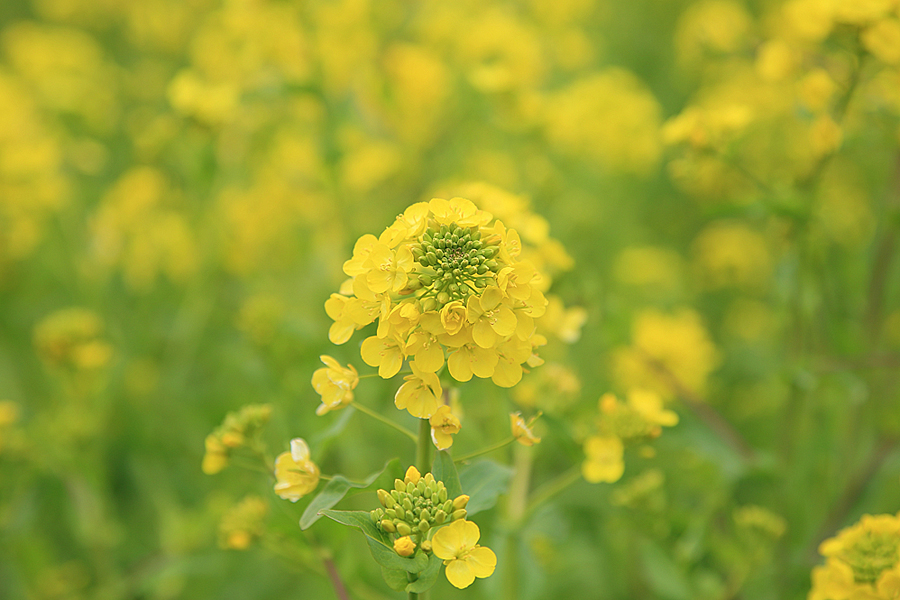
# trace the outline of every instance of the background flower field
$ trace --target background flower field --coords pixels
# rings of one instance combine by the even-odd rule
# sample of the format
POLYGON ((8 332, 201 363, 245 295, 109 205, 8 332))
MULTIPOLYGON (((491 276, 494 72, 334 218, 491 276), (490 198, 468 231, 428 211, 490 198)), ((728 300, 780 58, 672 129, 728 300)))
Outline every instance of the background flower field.
MULTIPOLYGON (((297 525, 314 492, 288 503, 273 490, 273 459, 301 436, 317 469, 355 481, 412 464, 417 446, 403 432, 338 401, 330 408, 312 385, 323 354, 359 372, 354 402, 413 432, 417 419, 393 406, 402 375, 382 380, 359 352, 374 326, 336 346, 326 302, 344 283, 357 239, 380 234, 412 205, 435 198, 465 197, 516 230, 549 300, 539 325, 524 375, 442 382, 462 427, 445 420, 455 458, 478 452, 513 433, 524 439, 460 464, 463 485, 490 469, 491 487, 479 497, 480 542, 497 552, 497 571, 460 592, 441 577, 430 598, 657 598, 669 600, 896 598, 900 590, 900 530, 888 516, 900 512, 900 9, 897 0, 519 0, 141 0, 4 0, 0 5, 0 599, 336 598, 374 599, 395 598, 359 532, 323 518, 304 531, 297 525), (846 552, 870 525, 885 535, 886 561, 864 578, 846 552), (207 440, 211 436, 242 448, 215 464, 207 440)), ((343 498, 338 508, 370 511, 380 506, 373 486, 343 498)))

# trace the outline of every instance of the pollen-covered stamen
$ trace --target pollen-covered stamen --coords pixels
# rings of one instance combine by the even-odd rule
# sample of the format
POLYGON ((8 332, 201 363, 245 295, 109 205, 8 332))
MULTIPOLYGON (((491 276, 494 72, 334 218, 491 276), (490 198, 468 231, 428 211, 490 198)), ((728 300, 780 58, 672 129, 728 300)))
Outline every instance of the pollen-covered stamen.
POLYGON ((423 309, 428 310, 438 309, 454 300, 465 300, 469 295, 493 282, 501 266, 498 261, 499 249, 496 238, 485 240, 477 227, 462 227, 455 225, 438 225, 431 222, 422 237, 419 246, 413 248, 413 256, 420 266, 415 289, 422 289, 423 309))

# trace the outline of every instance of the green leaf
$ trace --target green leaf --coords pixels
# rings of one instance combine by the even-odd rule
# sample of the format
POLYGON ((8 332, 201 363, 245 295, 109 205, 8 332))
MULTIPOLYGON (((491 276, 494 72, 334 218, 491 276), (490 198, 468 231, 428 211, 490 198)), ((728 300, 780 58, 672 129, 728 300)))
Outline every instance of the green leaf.
POLYGON ((385 534, 378 530, 373 521, 369 512, 361 511, 353 511, 321 510, 320 514, 342 524, 358 528, 370 539, 384 546, 393 548, 385 534))
POLYGON ((409 583, 407 572, 400 569, 390 569, 382 566, 382 574, 383 578, 389 587, 394 590, 400 592, 406 591, 406 588, 409 583))
POLYGON ((464 470, 459 476, 460 481, 463 492, 469 495, 470 499, 466 507, 467 515, 470 516, 493 507, 496 503, 499 496, 507 491, 514 469, 489 460, 485 460, 474 464, 464 470))
POLYGON ((432 554, 425 569, 419 573, 416 581, 408 583, 404 590, 409 593, 423 593, 430 589, 436 582, 439 576, 443 560, 432 554))
POLYGON ((367 542, 374 559, 380 565, 385 568, 393 570, 402 570, 412 573, 418 573, 424 570, 428 566, 429 562, 428 556, 422 551, 418 550, 413 556, 408 558, 402 557, 396 553, 392 546, 385 545, 374 539, 367 537, 367 542))
POLYGON ((305 510, 300 520, 300 528, 305 531, 322 516, 321 511, 332 508, 344 497, 351 488, 364 489, 370 487, 395 461, 399 467, 399 458, 390 461, 380 470, 370 475, 361 482, 353 482, 340 475, 335 475, 317 496, 315 496, 305 510))
POLYGON ((688 600, 694 596, 690 590, 690 586, 684 572, 661 547, 651 542, 647 542, 642 545, 640 552, 642 566, 645 579, 650 588, 661 598, 669 600, 688 600))
POLYGON ((452 499, 462 494, 462 489, 453 459, 450 456, 446 451, 441 451, 436 454, 432 470, 433 477, 438 480, 443 482, 447 489, 448 497, 452 499))

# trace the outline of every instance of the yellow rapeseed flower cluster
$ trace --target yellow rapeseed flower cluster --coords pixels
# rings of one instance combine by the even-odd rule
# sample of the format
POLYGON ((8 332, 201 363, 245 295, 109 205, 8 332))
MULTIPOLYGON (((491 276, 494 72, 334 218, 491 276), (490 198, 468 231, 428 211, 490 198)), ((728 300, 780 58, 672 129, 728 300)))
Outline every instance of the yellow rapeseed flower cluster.
POLYGON ((355 331, 377 321, 377 333, 362 342, 361 357, 384 378, 394 377, 408 358, 413 372, 398 393, 398 404, 420 419, 432 417, 441 389, 435 373, 445 365, 453 378, 464 383, 473 377, 490 378, 501 387, 511 387, 520 381, 525 367, 541 364, 534 350, 547 341, 535 331, 535 320, 545 313, 547 301, 542 291, 541 274, 530 261, 521 259, 523 244, 518 232, 464 198, 437 199, 412 205, 378 237, 368 234, 357 240, 352 258, 344 263, 344 271, 351 279, 326 302, 326 310, 334 322, 328 334, 333 343, 344 344, 355 331))
POLYGON ((262 498, 258 496, 248 496, 228 510, 222 518, 219 525, 219 546, 224 549, 245 550, 256 540, 264 534, 264 520, 268 513, 268 503, 262 498))
POLYGON ((89 370, 106 366, 112 357, 113 349, 110 343, 104 339, 104 324, 100 316, 92 310, 81 308, 67 308, 52 313, 39 322, 34 330, 34 345, 44 362, 54 367, 66 367, 89 370))
POLYGON ((826 557, 826 565, 813 568, 812 576, 812 588, 808 596, 808 600, 892 600, 900 596, 900 514, 894 515, 864 515, 858 523, 839 532, 836 537, 825 540, 819 547, 820 553, 826 557))
POLYGON ((231 454, 235 450, 255 442, 260 429, 270 420, 272 409, 271 405, 265 404, 246 405, 237 411, 227 413, 223 423, 205 438, 205 452, 202 462, 202 468, 203 472, 210 475, 220 472, 228 466, 231 454))

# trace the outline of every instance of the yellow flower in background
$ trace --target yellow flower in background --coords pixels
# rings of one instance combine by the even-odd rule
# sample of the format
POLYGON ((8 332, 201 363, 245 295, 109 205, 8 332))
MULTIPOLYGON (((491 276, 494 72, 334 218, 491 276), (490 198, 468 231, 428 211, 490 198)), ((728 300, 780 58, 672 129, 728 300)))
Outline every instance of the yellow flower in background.
POLYGON ((673 411, 664 409, 663 400, 658 394, 650 390, 637 389, 633 389, 628 392, 627 399, 629 407, 639 414, 644 420, 653 425, 671 427, 678 423, 678 415, 673 411))
POLYGON ((545 313, 547 302, 540 288, 541 275, 531 262, 522 259, 523 245, 518 233, 468 200, 457 197, 413 204, 377 237, 366 233, 355 244, 352 257, 344 263, 343 271, 352 279, 326 302, 326 311, 334 322, 328 336, 335 343, 345 343, 355 330, 377 321, 377 334, 365 340, 361 347, 362 359, 384 378, 391 378, 411 356, 418 373, 433 373, 441 368, 447 355, 449 373, 459 381, 492 377, 497 385, 513 386, 521 376, 523 362, 533 367, 541 361, 532 357, 534 349, 544 341, 536 335, 532 321, 545 313), (494 374, 501 357, 504 362, 498 375, 494 374))
POLYGON ((398 555, 405 557, 412 556, 415 552, 416 544, 409 535, 408 535, 397 538, 394 542, 393 546, 398 555))
POLYGON ((532 418, 530 422, 526 424, 520 413, 510 413, 511 432, 516 441, 525 446, 533 446, 541 441, 540 437, 535 436, 531 428, 537 417, 532 418))
POLYGON ((432 441, 439 450, 444 450, 452 446, 453 442, 452 436, 459 432, 461 427, 460 421, 451 411, 450 407, 442 404, 430 418, 431 432, 432 441))
POLYGON ((433 373, 424 373, 418 370, 416 366, 412 363, 413 374, 405 377, 405 383, 401 385, 395 395, 395 404, 398 409, 407 409, 412 416, 423 419, 428 419, 436 413, 443 393, 439 378, 433 373))
POLYGON ((39 322, 34 331, 34 344, 42 359, 47 363, 56 367, 66 366, 86 370, 101 368, 109 363, 113 350, 111 345, 103 339, 104 324, 101 318, 96 312, 82 308, 67 308, 52 313, 39 322))
POLYGON ((624 448, 621 440, 617 437, 599 436, 593 436, 586 440, 584 446, 586 458, 582 465, 582 473, 585 480, 591 483, 598 483, 603 482, 612 483, 619 480, 624 472, 624 465, 623 458, 624 448))
POLYGON ((203 472, 208 475, 216 474, 226 468, 229 462, 229 450, 223 442, 220 437, 210 433, 205 440, 205 453, 203 458, 201 467, 203 472))
POLYGON ((315 370, 312 379, 312 384, 316 392, 322 396, 322 403, 316 410, 316 415, 322 415, 328 412, 342 407, 353 401, 353 392, 359 381, 358 373, 354 367, 348 364, 346 368, 342 367, 334 358, 323 354, 320 359, 327 367, 315 370))
POLYGON ((301 438, 293 438, 290 443, 291 451, 282 453, 276 458, 275 467, 276 482, 274 488, 275 492, 282 498, 295 502, 315 489, 318 484, 320 472, 318 466, 311 461, 309 448, 305 440, 301 438))
POLYGON ((864 515, 859 522, 839 532, 837 536, 826 540, 819 545, 819 552, 827 558, 825 566, 814 567, 812 574, 813 586, 808 596, 809 600, 859 599, 874 600, 894 600, 900 590, 900 514, 894 515, 864 515))
POLYGON ((219 546, 225 549, 246 550, 254 541, 262 536, 264 532, 264 520, 268 513, 268 504, 263 498, 256 496, 249 496, 231 508, 223 517, 219 525, 219 546))
POLYGON ((497 561, 496 556, 491 549, 477 545, 480 535, 480 530, 476 524, 465 520, 458 520, 438 530, 434 535, 431 541, 434 554, 443 560, 446 567, 445 575, 451 584, 460 589, 466 588, 473 583, 476 577, 481 578, 489 577, 494 572, 497 561))

